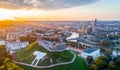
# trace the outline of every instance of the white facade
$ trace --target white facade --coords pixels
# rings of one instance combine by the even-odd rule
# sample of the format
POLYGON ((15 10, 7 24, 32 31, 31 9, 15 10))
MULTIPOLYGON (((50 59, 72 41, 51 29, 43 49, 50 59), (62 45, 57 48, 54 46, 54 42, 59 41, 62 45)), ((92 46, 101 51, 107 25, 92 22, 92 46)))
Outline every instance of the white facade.
POLYGON ((100 49, 97 50, 91 53, 83 52, 85 51, 81 52, 81 57, 85 58, 86 60, 87 56, 93 56, 94 59, 98 57, 99 55, 100 57, 100 49))
POLYGON ((43 59, 47 54, 43 52, 37 51, 36 51, 32 54, 37 57, 32 61, 31 65, 33 65, 37 66, 37 65, 41 59, 43 59), (37 61, 36 62, 36 60, 37 60, 37 61))
POLYGON ((5 41, 0 41, 0 45, 5 45, 5 41))
POLYGON ((29 44, 29 42, 14 42, 10 43, 12 42, 7 42, 6 45, 7 50, 10 51, 11 54, 15 52, 15 51, 20 49, 23 48, 27 47, 29 44))
POLYGON ((120 51, 113 51, 112 54, 114 56, 120 55, 120 51))
POLYGON ((36 51, 32 54, 37 57, 35 58, 38 60, 39 60, 43 58, 43 57, 47 55, 48 54, 38 51, 36 51))

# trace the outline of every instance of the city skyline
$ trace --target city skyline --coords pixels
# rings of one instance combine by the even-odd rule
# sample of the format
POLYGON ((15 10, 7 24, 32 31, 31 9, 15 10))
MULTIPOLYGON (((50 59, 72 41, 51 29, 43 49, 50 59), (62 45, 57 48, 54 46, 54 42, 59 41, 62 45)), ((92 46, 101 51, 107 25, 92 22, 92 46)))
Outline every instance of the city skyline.
POLYGON ((120 9, 119 5, 120 1, 118 0, 69 0, 71 1, 65 0, 60 1, 58 0, 44 0, 46 1, 38 0, 30 0, 32 1, 26 0, 21 0, 23 1, 15 0, 11 0, 7 1, 1 0, 0 3, 0 20, 10 19, 15 20, 25 20, 29 21, 31 20, 36 21, 41 20, 39 21, 46 20, 44 21, 51 20, 82 20, 94 20, 92 19, 97 18, 101 20, 120 20, 120 13, 119 15, 120 9))

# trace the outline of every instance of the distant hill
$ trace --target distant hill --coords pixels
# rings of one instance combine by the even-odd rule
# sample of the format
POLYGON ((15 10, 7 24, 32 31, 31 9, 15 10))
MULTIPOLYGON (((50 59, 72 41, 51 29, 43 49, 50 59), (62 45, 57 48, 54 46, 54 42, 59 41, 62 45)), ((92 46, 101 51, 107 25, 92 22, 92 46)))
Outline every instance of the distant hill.
POLYGON ((0 21, 0 28, 5 28, 6 27, 13 26, 16 21, 10 20, 4 20, 0 21))
POLYGON ((16 20, 12 20, 6 19, 8 20, 1 20, 0 23, 0 29, 3 28, 4 28, 17 25, 21 23, 22 24, 23 23, 24 24, 28 23, 27 22, 16 20))

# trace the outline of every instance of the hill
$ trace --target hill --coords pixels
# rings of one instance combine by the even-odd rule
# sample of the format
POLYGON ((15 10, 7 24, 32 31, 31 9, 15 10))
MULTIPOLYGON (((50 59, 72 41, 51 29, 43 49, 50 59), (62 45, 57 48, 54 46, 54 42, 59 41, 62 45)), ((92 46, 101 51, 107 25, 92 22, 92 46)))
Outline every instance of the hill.
MULTIPOLYGON (((27 47, 23 49, 22 49, 19 51, 18 52, 16 56, 16 61, 18 61, 30 64, 33 60, 35 58, 32 54, 33 52, 38 51, 44 52, 47 53, 47 57, 54 59, 53 60, 53 64, 56 63, 56 59, 61 58, 61 61, 67 62, 72 60, 73 56, 74 55, 69 52, 71 51, 64 51, 60 53, 52 53, 46 50, 37 44, 37 42, 35 42, 33 43, 27 47)), ((86 70, 87 68, 87 66, 84 60, 85 59, 81 59, 83 58, 77 56, 77 57, 73 63, 72 64, 64 65, 56 66, 51 68, 39 69, 26 66, 22 65, 18 65, 21 67, 25 69, 26 70, 86 70)), ((49 61, 50 60, 45 60, 40 63, 37 65, 43 66, 51 64, 49 61)))

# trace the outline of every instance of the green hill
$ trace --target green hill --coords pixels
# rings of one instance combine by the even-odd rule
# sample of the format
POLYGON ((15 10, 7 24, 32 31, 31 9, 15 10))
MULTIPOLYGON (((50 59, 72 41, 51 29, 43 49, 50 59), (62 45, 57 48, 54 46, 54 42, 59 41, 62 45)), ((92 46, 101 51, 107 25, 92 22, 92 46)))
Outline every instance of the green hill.
MULTIPOLYGON (((47 53, 47 57, 52 58, 53 62, 54 65, 56 63, 56 59, 61 58, 62 63, 63 62, 67 62, 72 60, 73 58, 73 54, 70 53, 70 51, 65 51, 58 53, 52 53, 48 51, 40 46, 39 46, 37 42, 35 42, 31 44, 27 47, 18 51, 16 57, 16 61, 18 61, 30 64, 33 60, 35 58, 32 54, 36 51, 39 51, 47 53)), ((18 66, 20 66, 26 70, 86 70, 87 68, 87 66, 84 60, 84 59, 81 58, 77 56, 77 57, 73 63, 72 64, 57 66, 52 68, 40 69, 29 67, 21 65, 18 66)), ((48 65, 51 63, 49 61, 45 60, 38 64, 39 65, 41 66, 48 65)))

